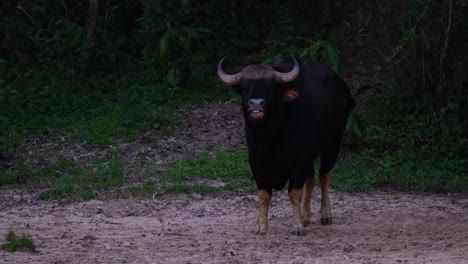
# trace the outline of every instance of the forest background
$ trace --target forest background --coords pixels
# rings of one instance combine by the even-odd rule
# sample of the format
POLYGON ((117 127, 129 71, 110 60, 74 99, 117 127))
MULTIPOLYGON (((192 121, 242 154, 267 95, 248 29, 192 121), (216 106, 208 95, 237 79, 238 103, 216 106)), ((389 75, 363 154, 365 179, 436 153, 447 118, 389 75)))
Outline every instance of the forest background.
MULTIPOLYGON (((124 141, 134 140, 149 130, 169 130, 180 122, 175 109, 197 105, 204 102, 232 100, 236 95, 219 82, 215 74, 216 65, 220 58, 227 56, 226 71, 233 72, 250 63, 270 63, 293 54, 302 61, 319 60, 326 62, 348 80, 359 105, 350 119, 344 153, 337 172, 336 188, 352 191, 361 191, 373 188, 439 192, 468 192, 467 147, 468 124, 467 47, 467 0, 324 0, 218 1, 162 0, 16 1, 6 0, 0 6, 0 185, 38 186, 56 190, 43 196, 55 198, 78 193, 81 198, 95 198, 95 190, 123 184, 125 163, 117 154, 105 160, 93 161, 100 174, 86 165, 78 171, 72 159, 50 164, 23 158, 23 148, 32 138, 58 137, 67 142, 85 139, 87 148, 100 148, 124 141), (68 186, 61 178, 92 173, 93 183, 78 187, 76 182, 68 186), (109 165, 105 169, 98 166, 103 162, 109 165), (51 188, 60 182, 62 187, 51 188)), ((220 162, 210 163, 212 156, 203 161, 211 167, 236 159, 245 166, 245 149, 220 152, 216 157, 220 162)), ((151 192, 159 177, 157 173, 141 183, 143 188, 151 192)), ((175 165, 179 167, 193 166, 194 161, 175 165)), ((242 173, 233 169, 230 174, 242 173)))

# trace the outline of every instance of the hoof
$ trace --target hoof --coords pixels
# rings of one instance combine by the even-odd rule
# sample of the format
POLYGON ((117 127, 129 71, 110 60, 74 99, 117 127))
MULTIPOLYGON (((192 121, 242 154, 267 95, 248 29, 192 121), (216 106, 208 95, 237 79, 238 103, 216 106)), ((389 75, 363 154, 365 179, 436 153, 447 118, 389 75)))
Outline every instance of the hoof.
POLYGON ((267 231, 267 227, 262 225, 257 225, 256 232, 257 235, 266 235, 267 231))
POLYGON ((321 218, 321 224, 324 225, 331 225, 332 223, 332 218, 330 217, 325 217, 321 218))
POLYGON ((310 220, 303 220, 303 226, 306 227, 309 225, 310 225, 310 220))
POLYGON ((305 230, 301 229, 297 230, 295 230, 291 232, 291 235, 298 236, 305 236, 307 234, 305 230))

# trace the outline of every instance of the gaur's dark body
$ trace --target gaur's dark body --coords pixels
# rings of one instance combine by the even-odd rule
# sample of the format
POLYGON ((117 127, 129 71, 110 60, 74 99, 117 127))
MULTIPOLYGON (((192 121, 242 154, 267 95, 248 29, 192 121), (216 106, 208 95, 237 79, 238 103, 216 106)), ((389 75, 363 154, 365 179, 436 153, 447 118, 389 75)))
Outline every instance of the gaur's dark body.
MULTIPOLYGON (((302 188, 306 177, 313 177, 314 170, 313 165, 314 158, 320 157, 321 163, 320 174, 330 171, 335 163, 349 112, 354 105, 348 87, 342 78, 322 63, 315 62, 302 65, 300 73, 297 79, 290 83, 276 84, 279 92, 292 88, 299 90, 299 96, 294 100, 288 103, 277 102, 275 108, 271 110, 261 123, 249 119, 247 111, 243 110, 246 123, 246 132, 249 154, 249 162, 258 187, 271 193, 272 189, 281 190, 289 180, 289 189, 296 188, 302 188)), ((292 63, 282 62, 273 67, 280 72, 289 71, 292 67, 292 63)), ((261 87, 263 80, 258 80, 257 85, 261 87)), ((281 98, 278 94, 275 98, 281 98)))
POLYGON ((324 64, 316 62, 300 65, 293 57, 294 65, 283 60, 273 66, 265 65, 251 65, 246 67, 238 74, 228 75, 222 69, 222 59, 218 65, 218 75, 227 84, 233 86, 241 97, 249 155, 249 163, 258 188, 259 204, 259 212, 257 220, 257 233, 265 234, 268 227, 268 211, 273 189, 281 189, 289 182, 288 193, 293 209, 294 234, 301 235, 305 233, 303 228, 310 223, 310 203, 314 182, 314 160, 320 157, 320 179, 322 194, 320 215, 322 224, 331 224, 332 220, 328 191, 331 178, 331 171, 336 161, 348 116, 355 103, 344 80, 324 64))

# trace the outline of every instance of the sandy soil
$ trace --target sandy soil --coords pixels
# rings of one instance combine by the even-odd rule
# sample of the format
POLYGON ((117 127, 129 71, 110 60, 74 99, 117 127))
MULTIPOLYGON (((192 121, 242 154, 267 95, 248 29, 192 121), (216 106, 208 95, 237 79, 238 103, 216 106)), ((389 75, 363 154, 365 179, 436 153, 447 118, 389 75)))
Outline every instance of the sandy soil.
POLYGON ((157 197, 154 201, 150 199, 100 200, 64 204, 57 202, 38 201, 34 195, 21 190, 3 190, 0 195, 0 234, 3 238, 11 229, 18 234, 25 233, 30 235, 36 243, 38 253, 22 252, 12 253, 0 252, 0 263, 468 263, 468 197, 459 196, 419 195, 392 193, 350 194, 332 191, 331 196, 334 215, 333 226, 320 226, 318 219, 319 199, 315 194, 313 206, 313 223, 307 228, 308 232, 305 237, 292 236, 291 209, 285 192, 275 192, 270 214, 270 227, 267 235, 261 236, 254 233, 257 197, 252 194, 227 194, 221 197, 203 196, 195 194, 157 197))

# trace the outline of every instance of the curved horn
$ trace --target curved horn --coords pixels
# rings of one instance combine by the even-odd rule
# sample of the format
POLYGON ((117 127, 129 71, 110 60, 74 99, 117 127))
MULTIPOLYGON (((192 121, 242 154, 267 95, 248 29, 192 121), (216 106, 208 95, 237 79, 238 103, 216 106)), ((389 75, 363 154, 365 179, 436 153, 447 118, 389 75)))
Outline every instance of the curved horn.
POLYGON ((220 79, 225 83, 232 86, 234 85, 238 85, 240 81, 241 75, 241 73, 233 74, 232 75, 228 74, 225 73, 222 68, 222 64, 225 58, 226 57, 223 57, 218 64, 217 69, 217 73, 220 79))
POLYGON ((277 82, 284 83, 294 81, 298 76, 300 71, 300 67, 298 62, 292 55, 291 57, 294 62, 294 66, 292 70, 291 71, 286 73, 282 73, 277 71, 275 71, 275 79, 277 82))

